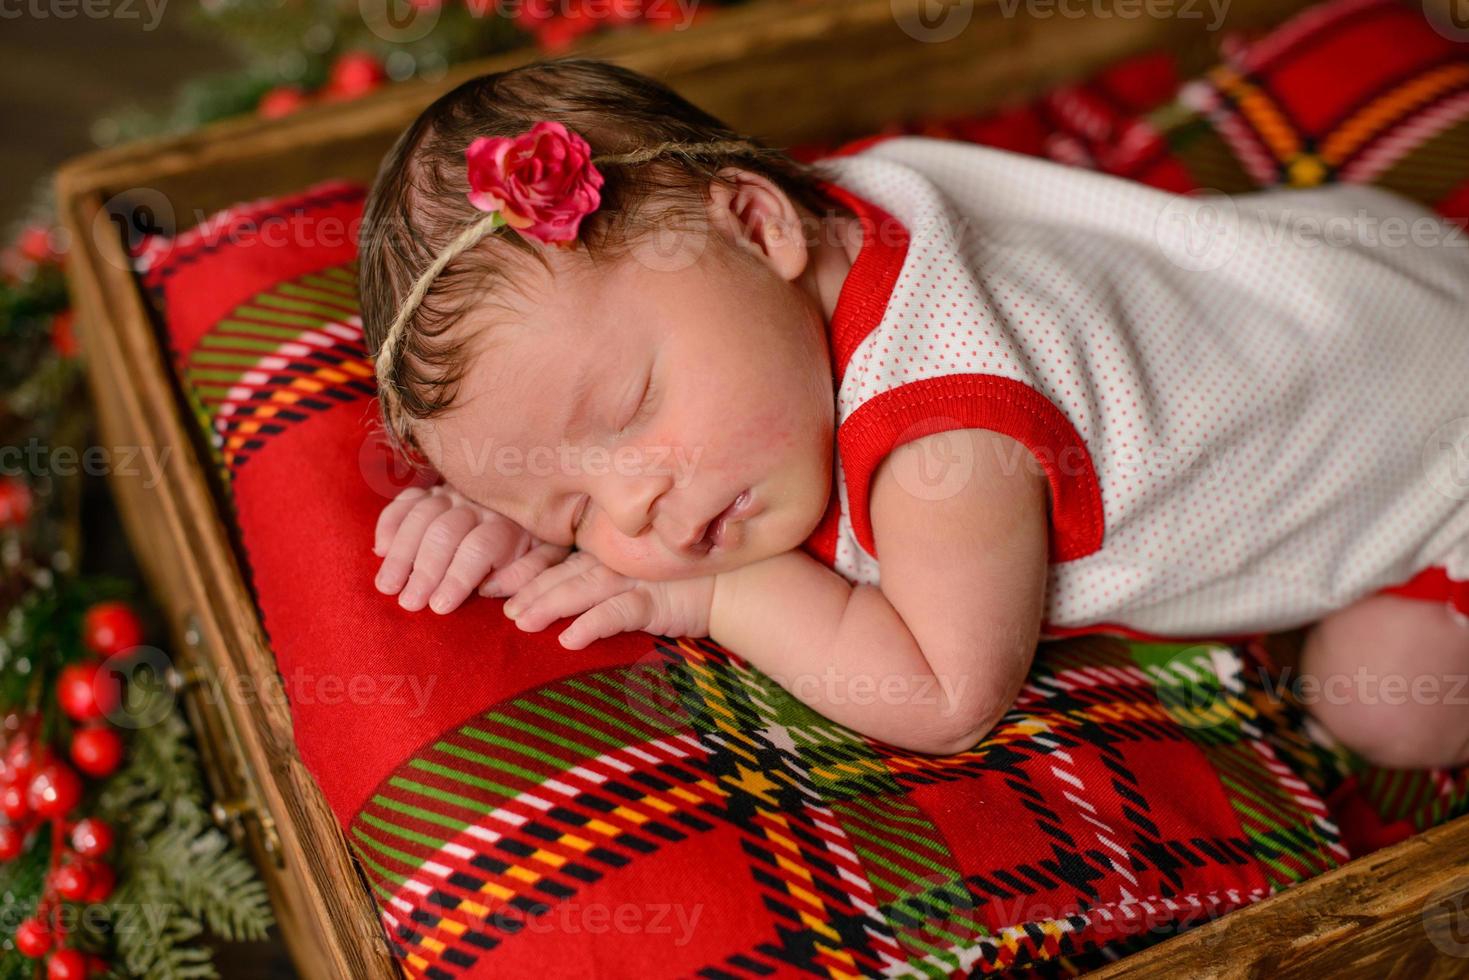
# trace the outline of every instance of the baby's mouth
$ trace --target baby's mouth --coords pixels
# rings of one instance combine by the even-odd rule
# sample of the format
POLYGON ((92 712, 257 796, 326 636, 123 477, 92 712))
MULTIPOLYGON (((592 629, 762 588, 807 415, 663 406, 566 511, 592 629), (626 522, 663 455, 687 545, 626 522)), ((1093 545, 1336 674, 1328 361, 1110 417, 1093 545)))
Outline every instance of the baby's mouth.
POLYGON ((746 516, 752 508, 752 495, 749 489, 745 489, 725 508, 707 523, 699 539, 693 547, 697 554, 706 554, 714 548, 723 546, 727 529, 733 522, 746 516))

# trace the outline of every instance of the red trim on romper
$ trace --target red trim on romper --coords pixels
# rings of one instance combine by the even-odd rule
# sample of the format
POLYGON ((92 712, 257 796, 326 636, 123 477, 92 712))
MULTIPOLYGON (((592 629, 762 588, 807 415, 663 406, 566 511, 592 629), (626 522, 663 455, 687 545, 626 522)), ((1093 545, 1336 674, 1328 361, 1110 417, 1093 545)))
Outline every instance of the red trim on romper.
MULTIPOLYGON (((906 257, 909 243, 907 229, 883 209, 833 182, 822 180, 817 183, 827 195, 853 212, 858 219, 863 233, 859 251, 843 283, 827 329, 833 376, 833 401, 854 351, 881 321, 887 302, 906 257)), ((833 479, 826 510, 818 526, 801 546, 826 566, 835 566, 840 519, 840 502, 833 461, 833 479)), ((856 140, 840 148, 829 156, 850 155, 891 136, 880 135, 856 140)))
POLYGON ((1387 594, 1428 601, 1442 601, 1448 603, 1459 612, 1469 616, 1469 580, 1450 579, 1444 566, 1432 566, 1421 571, 1405 582, 1380 589, 1377 594, 1387 594))
POLYGON ((854 212, 859 219, 862 235, 859 251, 843 281, 828 328, 832 359, 834 394, 839 387, 853 353, 880 323, 908 252, 910 237, 905 226, 882 208, 829 181, 821 181, 821 189, 854 212))
POLYGON ((1159 643, 1188 643, 1239 644, 1253 641, 1268 635, 1269 631, 1240 634, 1227 634, 1213 633, 1184 636, 1148 633, 1115 623, 1101 623, 1078 627, 1059 627, 1043 622, 1041 628, 1042 640, 1049 640, 1096 634, 1113 635, 1142 642, 1159 643))
POLYGON ((838 432, 838 442, 847 480, 849 511, 854 533, 861 546, 877 558, 868 506, 871 480, 881 460, 902 444, 933 433, 966 427, 996 431, 1017 440, 1034 454, 1045 470, 1051 489, 1049 551, 1051 563, 1078 559, 1099 549, 1105 532, 1101 493, 1090 454, 1075 428, 1047 397, 1022 382, 998 376, 966 373, 934 377, 906 383, 875 396, 851 413, 838 432))
MULTIPOLYGON (((868 504, 871 478, 881 460, 906 441, 957 428, 983 428, 1013 437, 1030 449, 1044 466, 1051 488, 1052 507, 1049 552, 1053 562, 1075 559, 1100 549, 1104 532, 1104 515, 1100 490, 1091 455, 1073 425, 1049 399, 1024 383, 998 376, 967 374, 936 377, 904 384, 871 398, 838 425, 837 441, 848 490, 849 511, 857 543, 876 558, 868 504)), ((831 181, 822 181, 821 189, 858 215, 863 233, 860 250, 842 285, 828 329, 836 391, 854 352, 881 322, 907 255, 910 237, 904 225, 885 210, 831 181)), ((829 564, 834 563, 839 519, 837 488, 833 486, 826 513, 804 547, 829 564)), ((891 137, 880 136, 850 144, 839 152, 846 154, 891 137)))

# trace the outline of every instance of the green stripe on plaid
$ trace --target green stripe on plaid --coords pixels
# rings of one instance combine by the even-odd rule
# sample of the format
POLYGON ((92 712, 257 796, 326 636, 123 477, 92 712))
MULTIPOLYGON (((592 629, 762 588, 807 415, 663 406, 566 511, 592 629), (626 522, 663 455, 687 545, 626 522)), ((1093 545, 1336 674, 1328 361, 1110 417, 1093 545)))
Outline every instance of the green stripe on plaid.
POLYGON ((239 305, 212 327, 181 365, 187 393, 227 486, 232 474, 270 439, 290 426, 342 402, 374 396, 373 373, 366 357, 357 297, 357 273, 355 261, 275 284, 239 305))

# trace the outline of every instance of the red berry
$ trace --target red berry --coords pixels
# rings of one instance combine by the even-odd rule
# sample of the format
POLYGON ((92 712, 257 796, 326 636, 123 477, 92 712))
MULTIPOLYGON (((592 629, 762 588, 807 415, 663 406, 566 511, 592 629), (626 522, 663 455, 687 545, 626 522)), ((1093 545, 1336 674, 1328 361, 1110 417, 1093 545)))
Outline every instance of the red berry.
POLYGON ((62 817, 71 811, 79 801, 82 790, 81 780, 71 768, 60 762, 51 762, 41 767, 32 779, 27 792, 27 801, 36 814, 46 819, 62 817))
POLYGON ((295 86, 280 86, 267 91, 257 105, 257 114, 264 118, 277 118, 293 113, 309 102, 309 98, 302 88, 295 86))
POLYGON ((77 768, 87 775, 100 778, 111 774, 119 767, 124 751, 123 741, 117 732, 110 728, 98 726, 81 729, 74 734, 70 747, 70 756, 77 768))
POLYGON ((99 719, 116 708, 119 701, 116 676, 110 672, 104 676, 101 672, 101 663, 91 662, 71 664, 62 669, 57 682, 57 692, 58 702, 63 711, 74 720, 84 722, 99 719))
POLYGON ((51 877, 51 884, 60 896, 69 901, 80 901, 88 895, 93 884, 92 878, 84 862, 74 862, 58 868, 51 877))
POLYGON ((16 826, 8 825, 0 825, 0 861, 9 861, 20 855, 24 846, 24 836, 16 826))
POLYGON ((86 895, 86 901, 95 903, 105 901, 111 894, 115 886, 116 880, 115 874, 111 866, 101 861, 88 861, 87 868, 91 881, 91 885, 86 895))
POLYGON ((79 351, 79 345, 76 338, 74 327, 74 313, 70 307, 58 313, 52 320, 51 333, 51 344, 56 353, 64 358, 73 358, 79 351))
POLYGON ((387 77, 384 67, 375 57, 367 52, 346 52, 333 63, 328 81, 319 93, 325 100, 350 99, 358 97, 380 86, 387 77))
POLYGON ((17 479, 6 477, 0 479, 0 528, 8 528, 19 527, 25 524, 30 515, 32 507, 32 498, 30 489, 26 484, 17 479))
POLYGON ((27 798, 29 779, 24 784, 10 784, 0 791, 0 809, 8 819, 14 822, 22 822, 31 815, 31 808, 27 798))
POLYGON ((83 980, 88 974, 89 965, 87 956, 75 949, 59 949, 47 959, 47 980, 83 980))
POLYGON ((100 857, 110 849, 114 840, 113 831, 107 823, 97 818, 89 817, 77 822, 71 833, 71 845, 78 854, 90 858, 100 857))
POLYGON ((128 650, 142 642, 142 625, 136 613, 126 603, 115 601, 96 603, 88 609, 83 620, 83 641, 86 646, 101 657, 108 657, 128 650))
POLYGON ((22 255, 34 262, 39 263, 47 262, 57 257, 58 253, 53 249, 50 229, 41 225, 30 225, 23 230, 17 244, 22 255))
POLYGON ((32 743, 29 737, 23 734, 13 738, 6 747, 4 758, 4 765, 7 771, 11 771, 14 779, 28 778, 33 764, 35 754, 32 750, 32 743))
POLYGON ((38 958, 42 956, 50 949, 53 939, 50 929, 39 919, 31 918, 21 922, 16 931, 14 939, 17 950, 27 957, 38 958))

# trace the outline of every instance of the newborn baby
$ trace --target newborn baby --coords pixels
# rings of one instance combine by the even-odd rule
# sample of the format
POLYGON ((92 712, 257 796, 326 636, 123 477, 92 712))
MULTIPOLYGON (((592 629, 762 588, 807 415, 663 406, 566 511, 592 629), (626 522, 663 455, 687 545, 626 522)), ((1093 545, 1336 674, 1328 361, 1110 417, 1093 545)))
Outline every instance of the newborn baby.
POLYGON ((473 593, 507 597, 505 613, 530 632, 571 616, 559 639, 570 650, 624 630, 712 637, 827 717, 896 746, 937 754, 970 749, 1014 703, 1040 639, 1103 631, 1147 640, 1231 637, 1310 624, 1300 672, 1321 690, 1312 711, 1340 741, 1382 765, 1423 766, 1469 762, 1468 638, 1469 479, 1463 471, 1469 416, 1469 250, 1431 213, 1386 192, 1356 186, 1186 199, 1118 179, 975 145, 913 137, 868 140, 808 166, 735 132, 649 78, 604 63, 566 58, 474 79, 440 98, 401 136, 381 167, 363 219, 362 314, 387 431, 443 481, 390 502, 376 527, 377 586, 407 609, 449 613, 473 593), (1363 682, 1407 675, 1413 696, 1392 698, 1363 682), (1426 235, 1369 237, 1397 221, 1426 235))

